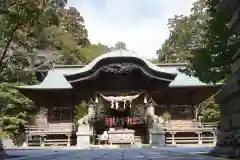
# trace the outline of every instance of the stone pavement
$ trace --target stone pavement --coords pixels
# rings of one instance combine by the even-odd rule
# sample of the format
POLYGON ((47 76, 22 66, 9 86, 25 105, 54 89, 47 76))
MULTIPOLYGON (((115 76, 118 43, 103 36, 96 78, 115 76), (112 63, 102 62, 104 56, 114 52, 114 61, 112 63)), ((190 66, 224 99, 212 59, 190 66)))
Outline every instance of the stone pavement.
POLYGON ((6 152, 10 155, 16 154, 24 156, 26 157, 17 158, 13 158, 10 160, 138 160, 136 159, 145 160, 224 160, 224 158, 215 158, 201 155, 193 154, 182 153, 174 151, 167 150, 159 148, 137 148, 135 149, 131 148, 128 148, 124 149, 99 149, 79 150, 75 149, 69 150, 62 149, 58 150, 25 150, 27 151, 19 150, 10 150, 6 152))

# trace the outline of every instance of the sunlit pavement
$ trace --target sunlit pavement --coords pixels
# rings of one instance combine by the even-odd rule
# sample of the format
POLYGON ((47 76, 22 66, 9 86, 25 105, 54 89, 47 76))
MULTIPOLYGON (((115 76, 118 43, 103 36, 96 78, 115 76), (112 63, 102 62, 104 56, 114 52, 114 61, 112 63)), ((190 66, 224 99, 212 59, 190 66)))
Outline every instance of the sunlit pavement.
MULTIPOLYGON (((17 155, 23 157, 17 158, 10 158, 13 160, 78 160, 76 159, 83 160, 133 160, 137 159, 146 160, 159 160, 157 159, 164 160, 204 160, 202 159, 209 160, 223 160, 223 158, 216 158, 195 154, 192 153, 199 150, 192 148, 193 152, 189 152, 190 148, 185 147, 185 152, 184 148, 174 147, 167 147, 165 148, 148 148, 128 149, 130 148, 122 149, 91 149, 87 150, 67 149, 60 149, 54 150, 50 149, 42 150, 8 150, 6 151, 8 155, 17 155)), ((200 149, 206 151, 211 148, 200 149)))

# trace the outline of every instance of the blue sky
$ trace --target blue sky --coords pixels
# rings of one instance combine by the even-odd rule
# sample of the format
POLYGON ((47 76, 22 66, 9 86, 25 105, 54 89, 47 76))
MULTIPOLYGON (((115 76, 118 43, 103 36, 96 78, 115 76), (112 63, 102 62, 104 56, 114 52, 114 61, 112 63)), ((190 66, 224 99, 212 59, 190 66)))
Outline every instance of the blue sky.
POLYGON ((195 0, 68 0, 68 6, 72 6, 78 9, 85 20, 85 25, 88 30, 91 43, 96 43, 100 42, 107 45, 112 46, 118 41, 122 41, 126 43, 128 48, 131 50, 133 50, 143 57, 150 58, 156 57, 156 51, 161 45, 169 35, 168 26, 167 28, 168 19, 172 17, 177 14, 189 15, 192 4, 195 0))

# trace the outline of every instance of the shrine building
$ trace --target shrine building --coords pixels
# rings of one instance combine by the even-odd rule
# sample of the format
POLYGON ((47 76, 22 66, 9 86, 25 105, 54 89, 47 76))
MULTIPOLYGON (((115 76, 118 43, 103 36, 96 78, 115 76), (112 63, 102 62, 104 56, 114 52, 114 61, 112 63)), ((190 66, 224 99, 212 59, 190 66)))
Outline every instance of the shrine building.
POLYGON ((56 65, 49 69, 46 76, 40 84, 25 86, 17 86, 17 89, 26 96, 33 100, 37 106, 44 108, 44 112, 39 113, 36 117, 36 122, 29 127, 27 131, 26 145, 35 142, 42 146, 47 145, 61 144, 72 145, 79 145, 96 144, 101 143, 101 137, 105 132, 108 133, 108 137, 104 143, 115 144, 127 143, 132 144, 138 143, 145 144, 153 143, 153 129, 151 124, 163 125, 166 132, 165 136, 170 138, 170 144, 176 144, 177 137, 192 136, 197 138, 197 143, 203 143, 201 139, 203 132, 208 132, 212 134, 215 142, 215 137, 213 128, 209 127, 202 127, 201 120, 198 115, 200 104, 205 100, 213 95, 220 89, 221 85, 215 85, 202 83, 197 78, 188 76, 178 70, 184 68, 186 64, 154 64, 147 60, 130 51, 124 50, 117 50, 101 55, 88 64, 84 65, 56 65), (84 101, 88 106, 88 113, 80 119, 78 123, 74 122, 75 107, 84 101))

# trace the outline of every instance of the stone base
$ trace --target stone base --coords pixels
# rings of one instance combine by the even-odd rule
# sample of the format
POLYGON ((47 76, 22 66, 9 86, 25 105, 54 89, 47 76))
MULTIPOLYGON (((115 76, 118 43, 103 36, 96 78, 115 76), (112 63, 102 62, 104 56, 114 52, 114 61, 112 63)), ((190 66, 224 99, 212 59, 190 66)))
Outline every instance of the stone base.
POLYGON ((162 147, 166 146, 165 136, 165 132, 157 132, 155 133, 151 133, 151 146, 162 147))
POLYGON ((77 147, 89 147, 91 145, 90 140, 90 139, 92 135, 92 133, 86 133, 78 132, 76 133, 77 137, 77 147))
POLYGON ((24 142, 22 146, 23 147, 28 147, 28 143, 26 142, 24 142))

